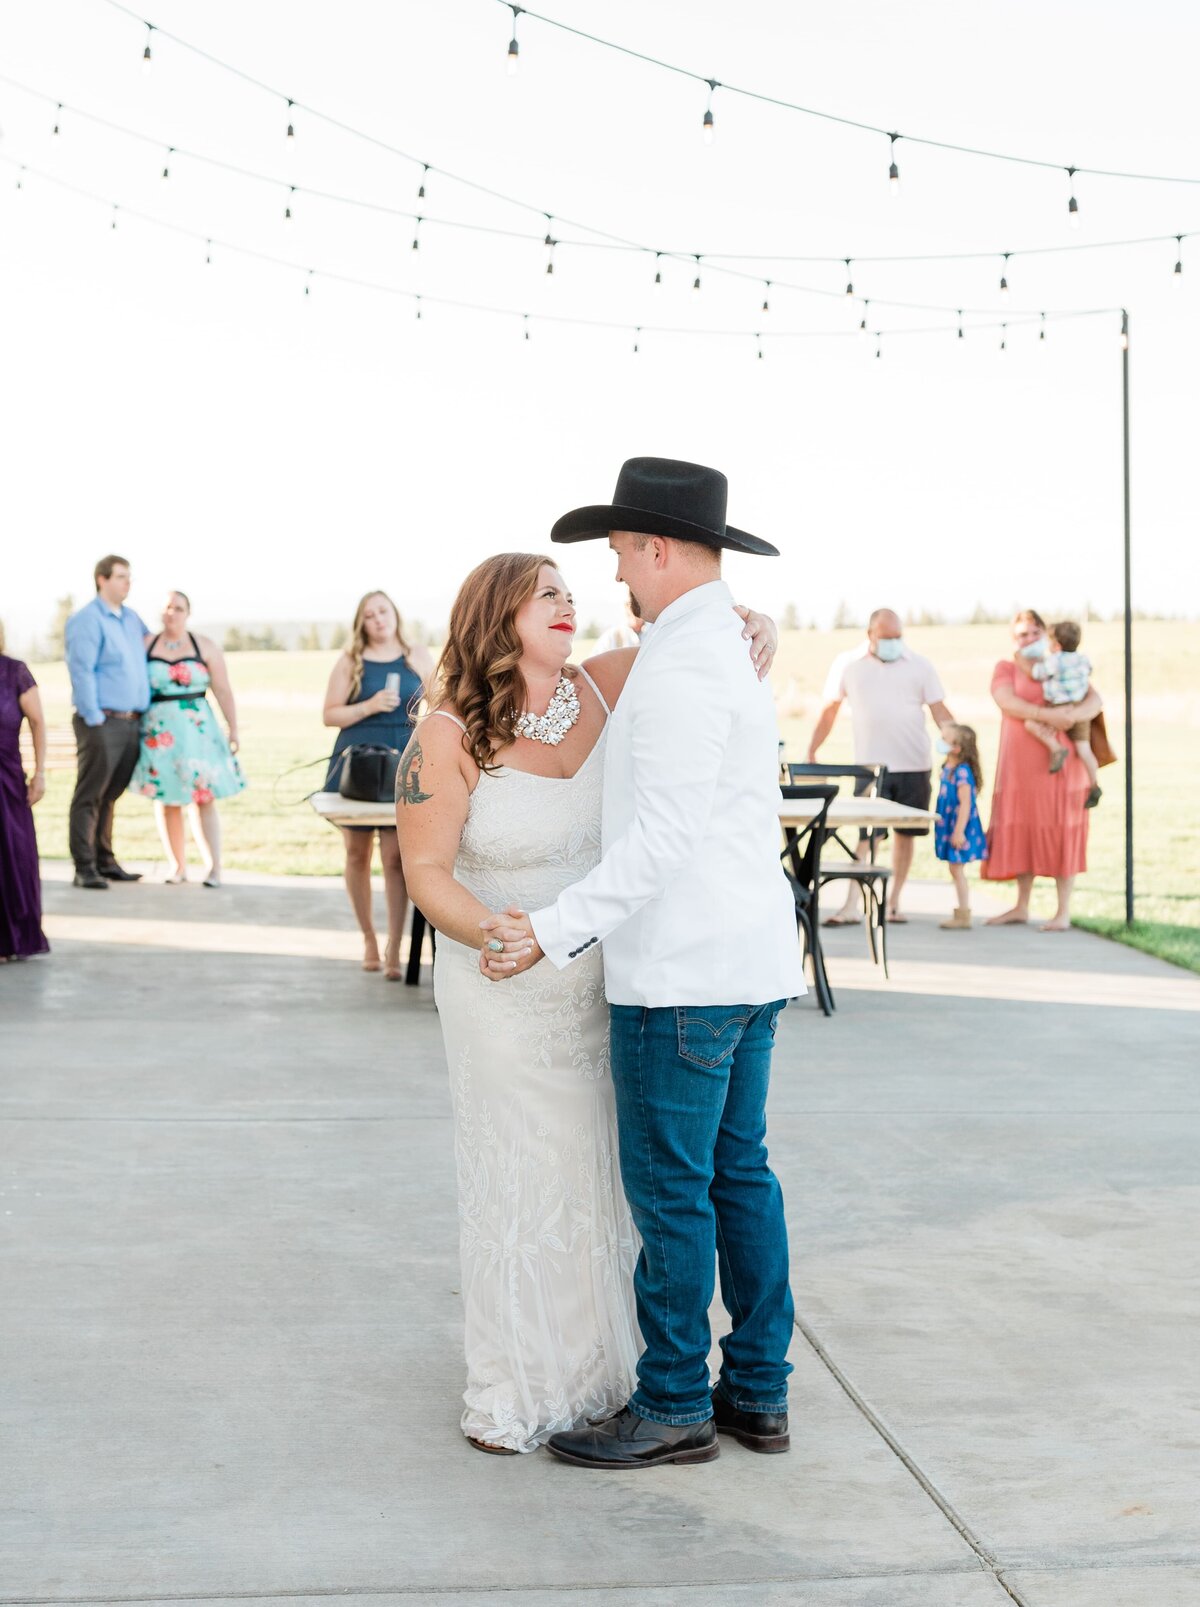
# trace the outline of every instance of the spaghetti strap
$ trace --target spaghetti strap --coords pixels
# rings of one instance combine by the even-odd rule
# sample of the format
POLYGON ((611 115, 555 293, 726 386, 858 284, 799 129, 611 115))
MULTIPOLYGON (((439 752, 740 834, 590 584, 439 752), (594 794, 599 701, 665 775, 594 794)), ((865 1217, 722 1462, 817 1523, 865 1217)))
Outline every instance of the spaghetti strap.
POLYGON ((207 667, 206 662, 202 655, 196 638, 193 633, 189 630, 188 634, 193 650, 194 660, 207 667))
POLYGON ((590 687, 600 703, 607 717, 611 717, 612 712, 598 686, 581 664, 578 671, 590 687))
POLYGON ((433 711, 433 717, 441 716, 450 720, 455 724, 466 734, 467 728, 462 720, 448 711, 440 709, 433 711))

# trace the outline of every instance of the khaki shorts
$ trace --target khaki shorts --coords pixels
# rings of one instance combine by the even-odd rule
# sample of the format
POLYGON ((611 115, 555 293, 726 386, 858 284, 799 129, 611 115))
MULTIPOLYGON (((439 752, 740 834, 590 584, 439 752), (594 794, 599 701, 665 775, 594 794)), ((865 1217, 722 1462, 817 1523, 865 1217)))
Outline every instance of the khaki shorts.
POLYGON ((1083 720, 1077 722, 1068 729, 1066 734, 1071 740, 1088 743, 1090 740, 1091 720, 1083 720))

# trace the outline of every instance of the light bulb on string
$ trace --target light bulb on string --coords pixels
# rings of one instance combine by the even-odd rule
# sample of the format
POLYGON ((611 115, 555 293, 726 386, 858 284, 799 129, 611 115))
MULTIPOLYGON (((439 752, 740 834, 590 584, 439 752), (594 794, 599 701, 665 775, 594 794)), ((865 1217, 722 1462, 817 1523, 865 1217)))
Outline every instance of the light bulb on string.
POLYGON ((423 218, 418 215, 415 220, 414 233, 411 245, 411 251, 417 251, 420 247, 420 229, 423 218))
POLYGON ((415 318, 418 322, 422 320, 421 295, 415 295, 415 318))
POLYGON ((762 344, 762 336, 760 332, 756 332, 755 339, 758 343, 757 350, 757 360, 762 361, 764 354, 762 344))
POLYGON ((508 46, 507 57, 507 72, 510 77, 517 75, 519 61, 519 42, 517 36, 517 22, 522 10, 521 6, 514 5, 511 7, 513 14, 513 33, 508 46))
POLYGON ((286 139, 290 141, 294 139, 294 126, 291 115, 294 105, 294 101, 288 97, 287 103, 288 113, 288 121, 286 129, 286 139))
POLYGON ((558 242, 548 233, 545 240, 545 243, 548 249, 548 254, 545 272, 546 276, 554 276, 554 254, 555 248, 558 242))
POLYGON ((524 342, 530 342, 529 316, 528 313, 523 314, 524 332, 524 342))
POLYGON ((1009 287, 1007 279, 1007 270, 1010 254, 1007 252, 1003 254, 1003 268, 999 286, 1000 299, 1007 303, 1009 299, 1009 287))
POLYGON ((960 342, 964 340, 963 314, 962 309, 957 309, 958 318, 957 339, 960 342))
POLYGON ((633 355, 638 355, 640 348, 640 344, 641 326, 636 326, 634 333, 634 340, 632 348, 633 355))
POLYGON ((854 287, 852 281, 852 258, 844 259, 847 271, 847 281, 845 289, 845 295, 851 298, 854 294, 854 287))
POLYGON ((1046 330, 1045 326, 1046 320, 1046 314, 1043 310, 1040 314, 1041 324, 1039 330, 1039 345, 1043 344, 1046 339, 1046 330))
POLYGON ((151 36, 154 26, 152 23, 146 22, 147 38, 142 57, 142 65, 141 70, 144 77, 151 72, 152 61, 151 36))
POLYGON ((169 162, 174 153, 174 147, 168 147, 167 157, 162 170, 162 180, 168 180, 170 176, 169 167, 169 162))
POLYGON ((653 287, 656 292, 660 290, 662 285, 661 262, 662 252, 655 252, 655 274, 653 283, 653 287))
POLYGON ((206 265, 211 265, 212 260, 211 253, 212 242, 210 238, 206 242, 206 254, 205 261, 206 265))
POLYGON ((771 281, 764 281, 764 297, 761 310, 765 313, 769 313, 770 309, 769 302, 769 295, 771 287, 771 281))
POLYGON ((1007 323, 1002 323, 1001 328, 1001 338, 999 346, 999 353, 1004 354, 1007 349, 1007 331, 1008 327, 1007 323))
POLYGON ((1173 273, 1173 282, 1177 289, 1182 283, 1183 266, 1182 261, 1182 235, 1176 235, 1177 249, 1177 259, 1174 266, 1173 273))
POLYGON ((430 169, 429 164, 423 164, 423 172, 417 195, 418 200, 422 200, 426 198, 426 180, 430 169))
POLYGON ((25 166, 22 164, 16 180, 15 186, 18 191, 23 188, 23 181, 21 176, 26 170, 25 166))
POLYGON ((877 344, 875 354, 875 359, 881 359, 882 355, 882 337, 881 332, 876 331, 876 338, 877 344))
POLYGON ((304 293, 305 297, 309 297, 312 278, 315 270, 310 268, 308 271, 308 277, 304 284, 304 293))
POLYGON ((708 79, 709 91, 708 103, 702 121, 702 130, 704 145, 711 146, 715 137, 715 126, 712 105, 712 97, 718 85, 718 81, 708 79))
POLYGON ((56 116, 52 131, 52 136, 57 138, 60 134, 60 119, 62 111, 62 104, 58 103, 56 110, 56 116))
POLYGON ((869 301, 864 298, 863 305, 863 315, 859 325, 858 336, 860 342, 865 342, 868 331, 867 315, 869 308, 869 301))
POLYGON ((898 166, 895 159, 896 154, 895 147, 897 140, 902 136, 898 133, 892 133, 888 135, 890 142, 889 188, 892 196, 898 197, 900 189, 900 178, 898 166))
POLYGON ((117 228, 117 216, 119 209, 118 204, 113 204, 110 226, 110 231, 115 231, 117 228))
POLYGON ((290 186, 288 199, 285 205, 284 218, 285 221, 290 221, 292 218, 291 197, 295 195, 295 186, 290 186))
POLYGON ((1077 170, 1073 167, 1067 167, 1065 170, 1068 176, 1071 191, 1068 203, 1068 224, 1073 229, 1077 229, 1079 225, 1079 207, 1074 191, 1074 177, 1077 170))
POLYGON ((694 292, 699 292, 701 288, 701 279, 700 275, 701 259, 701 254, 694 254, 697 267, 697 271, 692 288, 694 292))

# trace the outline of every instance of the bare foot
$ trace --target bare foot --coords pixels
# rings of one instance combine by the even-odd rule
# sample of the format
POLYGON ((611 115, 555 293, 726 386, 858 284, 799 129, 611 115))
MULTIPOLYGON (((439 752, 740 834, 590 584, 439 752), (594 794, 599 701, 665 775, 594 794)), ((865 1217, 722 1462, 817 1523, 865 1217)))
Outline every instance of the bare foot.
POLYGON ((825 927, 840 927, 860 924, 863 918, 861 911, 847 911, 843 910, 824 919, 821 924, 825 927))
POLYGON ((1044 932, 1065 932, 1070 930, 1070 922, 1069 918, 1056 917, 1054 920, 1044 923, 1039 927, 1039 931, 1044 932))
POLYGON ((400 966, 399 943, 393 944, 388 942, 385 952, 384 968, 385 980, 394 981, 402 980, 403 974, 400 966))
POLYGON ((999 915, 987 919, 985 925, 991 925, 1028 924, 1028 912, 1020 907, 1016 907, 999 915))
POLYGON ((364 957, 362 963, 362 969, 366 972, 378 972, 383 969, 379 955, 377 940, 372 936, 364 938, 364 957))
POLYGON ((897 910, 889 909, 887 913, 887 920, 889 924, 908 924, 907 917, 897 910))

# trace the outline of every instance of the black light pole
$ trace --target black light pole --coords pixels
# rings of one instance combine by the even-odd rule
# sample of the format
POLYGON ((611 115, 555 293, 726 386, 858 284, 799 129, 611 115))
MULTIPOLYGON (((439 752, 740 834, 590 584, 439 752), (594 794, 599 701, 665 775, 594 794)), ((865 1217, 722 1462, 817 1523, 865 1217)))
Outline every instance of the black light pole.
POLYGON ((1131 562, 1130 447, 1129 334, 1129 314, 1123 309, 1121 330, 1123 415, 1124 596, 1125 802, 1125 921, 1128 926, 1134 921, 1133 794, 1132 631, 1131 562))

